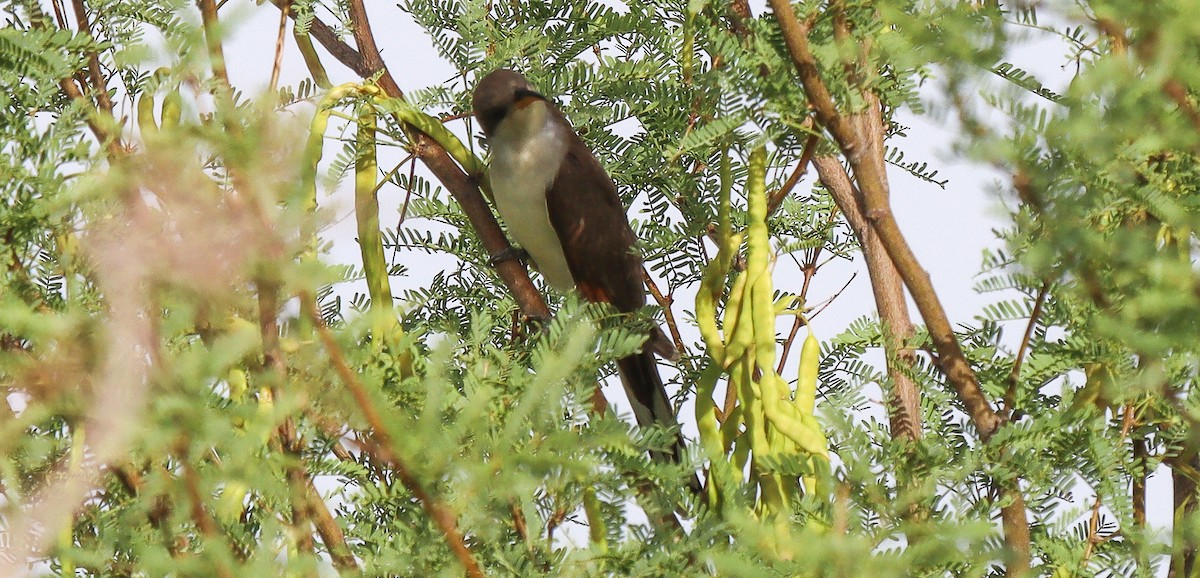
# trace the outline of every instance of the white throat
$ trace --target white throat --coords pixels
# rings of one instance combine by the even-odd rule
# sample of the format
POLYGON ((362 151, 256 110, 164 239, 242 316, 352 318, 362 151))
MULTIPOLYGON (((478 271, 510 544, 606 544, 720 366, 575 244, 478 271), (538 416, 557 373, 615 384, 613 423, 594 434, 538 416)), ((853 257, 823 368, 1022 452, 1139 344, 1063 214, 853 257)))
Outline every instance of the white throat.
POLYGON ((497 208, 513 239, 527 251, 539 271, 556 290, 567 292, 575 286, 559 238, 550 221, 546 201, 546 193, 556 177, 567 150, 566 127, 556 121, 545 102, 535 101, 511 112, 498 124, 490 141, 491 159, 489 176, 497 208))

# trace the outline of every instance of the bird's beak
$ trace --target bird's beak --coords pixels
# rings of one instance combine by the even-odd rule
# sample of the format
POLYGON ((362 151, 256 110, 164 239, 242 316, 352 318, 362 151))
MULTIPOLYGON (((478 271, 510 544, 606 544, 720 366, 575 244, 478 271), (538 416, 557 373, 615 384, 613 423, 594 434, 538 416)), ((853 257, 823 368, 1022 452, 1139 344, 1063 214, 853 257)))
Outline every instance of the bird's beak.
POLYGON ((535 91, 528 89, 517 89, 515 96, 514 108, 520 110, 535 102, 541 101, 545 101, 546 99, 543 95, 535 91))

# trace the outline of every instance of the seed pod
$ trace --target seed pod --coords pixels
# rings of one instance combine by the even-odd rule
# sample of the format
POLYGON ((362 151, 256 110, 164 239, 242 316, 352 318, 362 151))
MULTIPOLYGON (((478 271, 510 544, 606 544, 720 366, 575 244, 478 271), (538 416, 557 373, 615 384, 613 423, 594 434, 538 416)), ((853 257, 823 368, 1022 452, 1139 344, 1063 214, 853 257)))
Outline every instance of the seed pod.
POLYGON ((815 408, 815 398, 818 372, 820 361, 820 347, 819 342, 813 334, 810 327, 807 337, 802 346, 799 362, 799 370, 797 384, 793 402, 803 415, 813 415, 815 408))
POLYGON ((144 138, 158 132, 159 127, 155 119, 154 112, 155 100, 152 92, 143 92, 138 98, 136 102, 138 126, 144 138))
POLYGON ((176 89, 169 91, 163 100, 161 115, 161 127, 165 130, 176 128, 180 125, 182 114, 182 97, 177 87, 176 89))

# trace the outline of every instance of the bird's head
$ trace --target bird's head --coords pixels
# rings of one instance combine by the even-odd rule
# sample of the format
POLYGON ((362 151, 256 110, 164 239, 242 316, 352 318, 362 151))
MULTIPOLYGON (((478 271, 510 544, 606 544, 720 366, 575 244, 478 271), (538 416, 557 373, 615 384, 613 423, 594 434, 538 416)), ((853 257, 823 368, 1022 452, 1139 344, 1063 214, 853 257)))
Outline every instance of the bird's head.
POLYGON ((545 97, 536 91, 520 73, 507 69, 497 69, 484 77, 476 86, 472 100, 473 113, 486 136, 491 136, 501 121, 513 110, 524 106, 534 101, 544 101, 545 97))

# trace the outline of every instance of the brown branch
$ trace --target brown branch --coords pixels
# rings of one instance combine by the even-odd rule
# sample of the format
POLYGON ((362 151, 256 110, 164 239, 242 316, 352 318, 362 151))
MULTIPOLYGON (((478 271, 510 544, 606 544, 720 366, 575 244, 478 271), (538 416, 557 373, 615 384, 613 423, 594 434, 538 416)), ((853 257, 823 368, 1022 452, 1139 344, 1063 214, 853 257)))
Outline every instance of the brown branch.
POLYGON ((119 137, 110 130, 100 118, 99 112, 81 90, 73 78, 65 78, 60 81, 59 85, 71 100, 80 103, 85 109, 85 121, 92 133, 114 159, 123 156, 126 150, 119 137))
MULTIPOLYGON (((776 370, 776 374, 782 374, 791 350, 800 328, 804 325, 805 317, 797 313, 787 339, 784 340, 780 357, 776 370)), ((804 277, 799 298, 800 306, 806 304, 807 293, 817 269, 816 262, 822 247, 818 247, 813 253, 812 258, 807 259, 802 270, 804 277)))
POLYGON ((775 213, 806 172, 809 164, 815 152, 816 147, 820 140, 819 134, 812 134, 806 142, 799 162, 796 168, 779 190, 772 194, 768 200, 767 215, 769 216, 775 213))
MULTIPOLYGON (((872 143, 861 140, 870 136, 880 138, 879 131, 860 131, 838 113, 830 92, 820 77, 815 59, 808 46, 807 28, 797 20, 787 0, 770 0, 802 83, 819 121, 832 134, 852 168, 862 196, 863 212, 911 293, 926 324, 938 354, 941 369, 953 386, 984 441, 989 440, 1001 423, 1001 419, 991 406, 963 352, 927 272, 922 268, 900 230, 890 209, 882 160, 869 153, 872 143)), ((865 111, 870 118, 867 123, 881 122, 878 99, 873 97, 865 111)))
POLYGON ((273 64, 268 89, 272 94, 277 90, 278 82, 282 64, 284 48, 284 41, 286 32, 288 16, 291 10, 291 0, 285 0, 280 9, 280 17, 277 34, 273 64))
POLYGON ((332 332, 325 326, 319 313, 314 306, 315 298, 309 294, 299 296, 305 315, 313 325, 337 372, 343 383, 349 390, 363 416, 372 430, 373 443, 363 445, 377 459, 389 465, 403 484, 421 504, 425 511, 442 533, 448 545, 470 578, 480 578, 485 576, 457 527, 457 517, 447 505, 426 491, 404 460, 394 451, 390 433, 366 389, 348 363, 332 332))
POLYGON ((814 160, 820 179, 846 218, 859 241, 867 268, 877 309, 883 328, 883 342, 888 373, 893 385, 892 396, 888 403, 892 434, 898 438, 920 440, 923 428, 921 417, 919 389, 910 376, 914 372, 915 354, 907 345, 915 332, 904 296, 903 283, 880 238, 863 213, 861 206, 861 194, 856 190, 847 173, 837 158, 824 156, 814 160))
POLYGON ((346 462, 355 462, 353 455, 341 444, 340 440, 335 438, 330 450, 331 453, 341 461, 346 462))
POLYGON ((532 545, 523 511, 518 502, 514 500, 510 502, 510 514, 512 518, 514 528, 522 542, 526 544, 527 548, 531 549, 532 545))
POLYGON ((1080 571, 1085 569, 1092 555, 1095 546, 1100 542, 1099 533, 1100 528, 1099 526, 1100 510, 1102 502, 1098 492, 1092 506, 1091 515, 1088 524, 1088 531, 1087 542, 1080 565, 1080 571))
POLYGON ((191 464, 184 456, 180 456, 180 463, 183 473, 184 484, 191 503, 190 514, 199 531, 208 538, 215 538, 219 533, 219 529, 215 521, 204 508, 204 500, 200 490, 198 476, 191 464))
MULTIPOLYGON (((769 0, 806 95, 819 123, 829 131, 853 170, 860 195, 862 212, 916 303, 938 354, 938 366, 951 384, 984 442, 989 441, 1004 421, 992 407, 964 353, 927 273, 921 266, 895 220, 890 208, 885 170, 882 155, 882 114, 880 102, 874 94, 863 90, 867 109, 848 120, 839 113, 831 93, 823 81, 808 42, 808 25, 800 23, 789 0, 769 0)), ((1013 557, 1006 569, 1006 576, 1027 575, 1031 562, 1031 535, 1024 501, 1017 478, 997 481, 1003 496, 1001 515, 1005 543, 1013 557)))
POLYGON ((1190 100, 1185 87, 1178 79, 1173 78, 1169 78, 1164 81, 1162 89, 1178 106, 1196 129, 1200 131, 1200 113, 1190 100))
MULTIPOLYGON (((92 88, 92 94, 96 97, 97 108, 110 118, 113 113, 113 104, 108 93, 106 80, 103 75, 98 54, 95 50, 88 50, 88 75, 92 88)), ((94 40, 95 38, 91 30, 86 11, 84 0, 72 0, 73 9, 75 13, 78 30, 94 40)))
MULTIPOLYGON (((380 461, 373 454, 364 453, 361 460, 347 449, 346 444, 357 447, 362 447, 361 443, 352 438, 342 441, 344 424, 332 420, 314 412, 310 409, 304 412, 312 424, 316 426, 327 439, 335 441, 330 451, 342 461, 363 466, 369 470, 373 483, 385 483, 385 471, 379 467, 380 461)), ((356 438, 365 438, 364 434, 355 430, 350 430, 356 438)))
MULTIPOLYGON (((113 159, 123 156, 126 151, 119 134, 110 128, 116 125, 110 114, 102 116, 96 105, 88 99, 72 74, 59 80, 59 85, 65 94, 73 101, 79 104, 85 111, 85 121, 92 133, 113 159)), ((49 25, 48 19, 37 4, 33 3, 30 8, 31 12, 31 26, 36 29, 44 29, 49 25)), ((61 8, 58 4, 54 4, 60 28, 65 28, 61 8)))
POLYGON ((359 572, 360 569, 346 541, 345 536, 325 502, 317 491, 311 477, 306 475, 305 479, 309 508, 313 515, 313 523, 328 551, 332 562, 335 568, 342 572, 349 571, 359 572))
POLYGON ((218 28, 219 24, 217 8, 214 0, 197 0, 201 15, 206 44, 213 74, 226 89, 230 86, 223 53, 223 49, 220 34, 218 28))
POLYGON ((650 294, 663 311, 668 330, 675 345, 677 352, 682 356, 687 351, 671 307, 673 300, 672 298, 663 294, 645 267, 642 267, 644 283, 650 294))
POLYGON ((1004 407, 1007 417, 1011 418, 1015 408, 1020 372, 1023 362, 1025 353, 1028 349, 1037 320, 1040 318, 1043 306, 1048 294, 1050 285, 1048 281, 1044 281, 1039 291, 1020 345, 1015 355, 1014 363, 1007 380, 1007 387, 1004 396, 1004 407))
POLYGON ((838 112, 831 93, 820 77, 819 69, 808 43, 808 25, 798 20, 791 4, 788 0, 768 0, 783 33, 785 42, 797 70, 804 89, 808 96, 818 122, 832 133, 840 145, 845 149, 846 143, 852 143, 852 131, 838 112))
MULTIPOLYGON (((276 433, 279 449, 293 459, 286 469, 286 475, 291 492, 292 525, 297 541, 297 549, 310 554, 315 553, 315 544, 310 533, 313 523, 311 517, 316 512, 310 506, 307 486, 311 483, 302 458, 303 444, 292 417, 288 417, 278 426, 276 433)), ((287 373, 287 364, 280 344, 278 318, 280 283, 264 274, 255 281, 258 293, 259 325, 263 352, 262 371, 267 390, 273 398, 279 398, 283 381, 287 373)))
MULTIPOLYGON (((199 486, 198 476, 190 463, 184 456, 180 456, 180 464, 182 468, 184 484, 191 503, 190 514, 199 531, 209 541, 217 541, 223 539, 220 529, 204 507, 204 501, 199 486)), ((219 556, 215 556, 211 558, 216 566, 217 575, 223 578, 233 578, 233 572, 219 556)))

